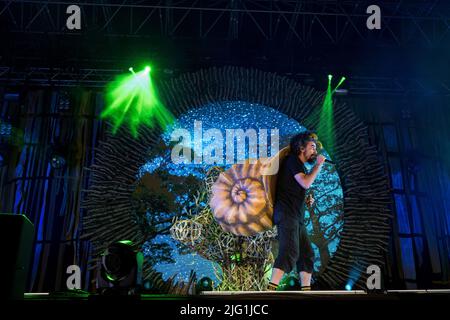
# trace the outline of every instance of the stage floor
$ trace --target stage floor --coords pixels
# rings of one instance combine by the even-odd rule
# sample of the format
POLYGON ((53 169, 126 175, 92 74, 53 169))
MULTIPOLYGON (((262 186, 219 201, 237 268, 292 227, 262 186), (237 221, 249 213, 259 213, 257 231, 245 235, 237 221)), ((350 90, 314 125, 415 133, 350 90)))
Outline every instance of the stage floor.
MULTIPOLYGON (((431 290, 389 290, 381 292, 368 293, 362 290, 354 290, 306 291, 212 291, 202 292, 197 295, 181 295, 159 294, 142 294, 137 300, 215 300, 284 300, 288 299, 301 300, 398 300, 411 298, 438 297, 446 297, 450 299, 450 289, 435 289, 431 290)), ((98 295, 84 292, 55 292, 53 293, 25 293, 24 297, 24 301, 52 300, 101 300, 110 298, 119 299, 131 299, 131 297, 102 297, 98 295)))

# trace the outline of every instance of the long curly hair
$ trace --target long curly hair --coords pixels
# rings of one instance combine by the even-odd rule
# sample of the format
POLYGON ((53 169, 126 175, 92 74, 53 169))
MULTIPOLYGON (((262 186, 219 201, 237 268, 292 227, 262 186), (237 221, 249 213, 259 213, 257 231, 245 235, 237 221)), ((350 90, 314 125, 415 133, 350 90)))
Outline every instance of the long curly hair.
POLYGON ((302 147, 306 147, 306 144, 311 141, 316 143, 316 147, 319 151, 322 147, 322 145, 318 138, 317 134, 311 131, 306 131, 298 134, 292 137, 290 141, 290 147, 291 153, 295 154, 296 155, 300 154, 301 149, 302 147))

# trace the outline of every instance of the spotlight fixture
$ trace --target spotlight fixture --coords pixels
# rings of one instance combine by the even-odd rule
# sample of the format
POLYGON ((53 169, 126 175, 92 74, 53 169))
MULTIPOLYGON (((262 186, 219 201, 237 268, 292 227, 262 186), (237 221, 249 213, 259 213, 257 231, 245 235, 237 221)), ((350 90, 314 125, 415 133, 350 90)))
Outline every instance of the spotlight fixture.
POLYGON ((66 163, 66 162, 65 158, 60 154, 56 153, 52 153, 50 157, 50 164, 53 169, 60 169, 64 167, 66 163))
POLYGON ((160 289, 154 285, 156 284, 151 280, 147 279, 148 280, 144 280, 142 284, 141 293, 146 294, 160 294, 162 293, 160 289))
POLYGON ((196 286, 196 292, 211 291, 213 290, 213 281, 208 277, 202 277, 198 282, 196 286))
POLYGON ((120 295, 135 296, 140 294, 142 281, 142 276, 143 254, 137 250, 133 242, 126 240, 121 240, 113 243, 105 250, 101 257, 99 277, 97 283, 97 288, 100 294, 105 295, 120 295))
POLYGON ((47 160, 53 169, 58 170, 63 169, 64 167, 73 165, 73 160, 71 148, 74 146, 71 140, 64 140, 59 137, 54 137, 54 141, 47 149, 47 160))
POLYGON ((299 280, 295 277, 294 276, 290 276, 285 280, 284 290, 288 291, 292 291, 299 290, 300 288, 299 280))

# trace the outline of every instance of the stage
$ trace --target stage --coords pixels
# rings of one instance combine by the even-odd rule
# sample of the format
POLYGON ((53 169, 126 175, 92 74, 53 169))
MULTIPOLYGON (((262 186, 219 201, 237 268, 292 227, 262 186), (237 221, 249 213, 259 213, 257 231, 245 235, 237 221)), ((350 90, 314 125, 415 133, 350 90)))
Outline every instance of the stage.
POLYGON ((450 299, 450 289, 432 289, 430 290, 388 290, 384 292, 366 292, 362 290, 352 290, 348 291, 344 290, 302 291, 278 291, 274 292, 268 291, 219 291, 202 292, 197 295, 150 294, 143 294, 138 297, 124 296, 125 297, 111 296, 102 296, 95 294, 91 294, 84 292, 66 292, 44 293, 25 293, 23 301, 89 301, 113 299, 119 301, 122 299, 127 300, 143 301, 154 300, 185 300, 206 301, 231 300, 235 301, 244 300, 291 300, 336 301, 355 301, 359 300, 372 301, 380 300, 391 301, 399 301, 411 299, 417 300, 434 298, 439 299, 450 299))
POLYGON ((431 312, 430 304, 450 305, 450 35, 450 0, 406 1, 255 0, 227 1, 88 0, 73 4, 60 1, 0 0, 0 207, 0 302, 8 301, 14 312, 46 313, 64 320, 66 316, 104 318, 120 311, 128 320, 136 310, 145 318, 161 312, 169 319, 275 317, 288 311, 290 318, 334 318, 337 311, 363 318, 377 313, 385 319, 391 307, 400 306, 403 320, 420 310, 431 312))

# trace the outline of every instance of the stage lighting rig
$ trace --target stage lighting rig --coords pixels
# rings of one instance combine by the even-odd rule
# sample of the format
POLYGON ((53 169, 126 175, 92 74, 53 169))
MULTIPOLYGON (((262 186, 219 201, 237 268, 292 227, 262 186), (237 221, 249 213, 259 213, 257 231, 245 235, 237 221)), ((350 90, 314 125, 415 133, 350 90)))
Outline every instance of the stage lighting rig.
POLYGON ((205 291, 212 291, 213 289, 213 280, 208 277, 202 277, 198 282, 196 286, 196 292, 199 293, 205 291))
POLYGON ((104 252, 101 257, 99 275, 97 284, 98 292, 102 295, 109 295, 113 296, 117 295, 134 296, 139 295, 141 291, 142 277, 143 255, 142 253, 138 251, 134 243, 128 240, 123 240, 112 243, 104 252))

